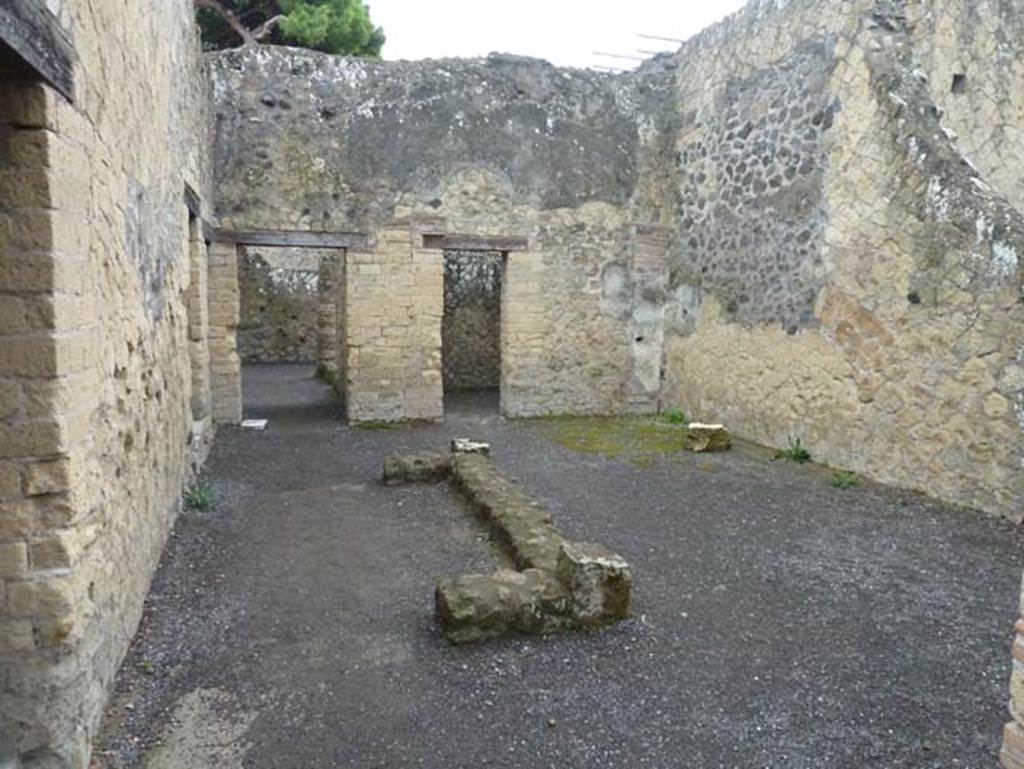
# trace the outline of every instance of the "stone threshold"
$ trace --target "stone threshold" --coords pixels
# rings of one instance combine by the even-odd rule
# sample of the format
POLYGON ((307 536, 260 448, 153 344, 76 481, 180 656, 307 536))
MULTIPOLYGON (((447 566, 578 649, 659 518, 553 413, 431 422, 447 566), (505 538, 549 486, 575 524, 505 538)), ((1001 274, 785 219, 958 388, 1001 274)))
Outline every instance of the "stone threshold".
POLYGON ((511 557, 516 569, 501 569, 489 574, 466 574, 440 580, 435 591, 435 612, 445 637, 454 644, 469 643, 516 633, 535 634, 600 627, 629 618, 633 577, 627 561, 599 544, 568 541, 556 526, 549 511, 500 474, 490 458, 488 445, 454 440, 451 453, 433 452, 386 457, 383 476, 385 484, 449 481, 494 532, 498 541, 511 557))

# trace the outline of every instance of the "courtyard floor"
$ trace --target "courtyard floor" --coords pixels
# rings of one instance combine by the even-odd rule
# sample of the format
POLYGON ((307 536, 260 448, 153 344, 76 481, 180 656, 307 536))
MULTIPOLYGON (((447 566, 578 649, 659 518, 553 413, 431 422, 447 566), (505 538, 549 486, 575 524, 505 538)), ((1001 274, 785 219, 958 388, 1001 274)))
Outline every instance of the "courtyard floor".
POLYGON ((661 450, 644 420, 502 420, 486 396, 455 402, 444 423, 373 429, 343 426, 329 392, 305 366, 257 366, 244 370, 246 415, 270 418, 266 432, 222 428, 206 473, 217 502, 212 512, 183 512, 154 582, 141 629, 123 665, 97 748, 96 766, 162 769, 312 768, 643 767, 994 767, 1006 708, 1012 626, 1024 560, 1019 532, 1005 523, 916 495, 863 482, 851 489, 833 488, 829 469, 774 459, 772 452, 742 443, 724 455, 697 455, 661 450), (548 506, 567 537, 604 543, 627 558, 634 571, 635 617, 602 631, 452 647, 441 638, 433 618, 433 587, 440 576, 493 569, 494 555, 485 532, 445 485, 386 488, 378 481, 385 454, 414 449, 443 449, 456 435, 488 440, 497 465, 548 506))

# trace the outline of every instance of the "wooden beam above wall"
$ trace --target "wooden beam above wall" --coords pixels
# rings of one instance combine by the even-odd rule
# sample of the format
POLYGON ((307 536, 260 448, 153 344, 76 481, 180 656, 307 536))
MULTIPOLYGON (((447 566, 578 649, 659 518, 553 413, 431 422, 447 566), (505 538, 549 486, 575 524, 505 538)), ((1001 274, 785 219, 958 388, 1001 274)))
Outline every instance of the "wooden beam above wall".
POLYGON ((214 241, 254 246, 281 247, 338 248, 366 250, 371 241, 365 233, 344 232, 323 232, 288 230, 231 230, 218 228, 214 233, 214 241))
POLYGON ((524 237, 492 237, 458 234, 424 234, 423 239, 423 247, 430 249, 477 251, 491 251, 504 252, 525 251, 529 250, 529 240, 524 237))
POLYGON ((57 19, 45 6, 42 0, 1 0, 0 5, 0 78, 7 77, 14 79, 43 80, 52 86, 69 100, 73 100, 73 82, 74 48, 70 38, 57 19))

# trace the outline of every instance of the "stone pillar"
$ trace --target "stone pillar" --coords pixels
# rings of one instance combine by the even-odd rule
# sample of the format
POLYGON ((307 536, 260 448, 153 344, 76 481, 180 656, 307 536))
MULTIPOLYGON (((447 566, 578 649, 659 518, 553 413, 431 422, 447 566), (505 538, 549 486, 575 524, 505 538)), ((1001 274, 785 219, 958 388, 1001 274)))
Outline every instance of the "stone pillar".
POLYGON ((190 282, 187 299, 189 330, 189 353, 191 365, 192 381, 191 407, 193 420, 199 421, 207 419, 211 414, 209 369, 210 357, 208 341, 209 323, 208 298, 208 269, 207 246, 202 236, 199 220, 193 217, 190 221, 189 255, 190 259, 190 282))
POLYGON ((240 310, 238 276, 238 247, 232 243, 215 243, 210 247, 208 259, 209 334, 210 378, 212 415, 216 423, 238 424, 241 420, 242 408, 240 361, 237 349, 237 331, 240 310))
POLYGON ((347 414, 347 407, 344 403, 345 396, 347 389, 347 373, 348 347, 346 303, 347 285, 347 262, 349 258, 348 252, 343 251, 338 258, 334 267, 333 283, 335 302, 335 319, 336 323, 335 336, 335 388, 339 396, 343 399, 343 407, 347 414))
POLYGON ((337 255, 329 254, 322 255, 319 263, 318 284, 317 345, 317 357, 318 371, 331 379, 337 376, 337 315, 338 293, 337 285, 338 261, 344 259, 344 250, 337 255))
POLYGON ((1013 720, 1004 727, 1002 749, 1000 753, 1000 764, 1005 769, 1024 769, 1024 583, 1022 586, 1020 608, 1020 616, 1015 625, 1016 634, 1011 648, 1012 656, 1012 669, 1010 681, 1010 694, 1009 711, 1013 720))
POLYGON ((506 255, 501 291, 501 377, 500 400, 502 414, 511 417, 537 416, 547 413, 545 388, 545 345, 547 337, 544 311, 543 261, 540 254, 532 252, 511 252, 506 255))
POLYGON ((344 313, 345 346, 344 393, 346 416, 349 421, 395 421, 411 419, 436 419, 443 415, 443 399, 441 365, 441 322, 443 311, 443 256, 440 251, 423 249, 420 242, 414 244, 413 231, 408 223, 388 226, 378 234, 376 250, 370 253, 349 253, 346 261, 344 313))

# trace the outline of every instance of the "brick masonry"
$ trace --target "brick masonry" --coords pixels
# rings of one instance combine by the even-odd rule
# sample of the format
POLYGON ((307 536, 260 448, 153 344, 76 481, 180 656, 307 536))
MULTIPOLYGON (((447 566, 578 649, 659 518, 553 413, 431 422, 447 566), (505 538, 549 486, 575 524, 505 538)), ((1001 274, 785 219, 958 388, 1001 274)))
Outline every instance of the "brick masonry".
POLYGON ((40 84, 0 82, 0 764, 80 768, 88 764, 91 741, 116 670, 139 621, 149 581, 178 508, 180 491, 209 442, 206 345, 205 247, 198 222, 191 222, 184 187, 198 191, 202 217, 210 217, 208 85, 187 0, 126 4, 112 0, 52 0, 46 4, 71 33, 76 50, 73 103, 40 84))
POLYGON ((344 300, 338 312, 344 313, 344 363, 339 365, 339 376, 344 372, 343 388, 346 417, 353 422, 435 419, 443 415, 440 324, 443 311, 443 258, 440 251, 417 248, 415 241, 419 239, 410 223, 401 223, 378 232, 376 250, 368 253, 348 252, 345 262, 344 300))

